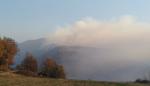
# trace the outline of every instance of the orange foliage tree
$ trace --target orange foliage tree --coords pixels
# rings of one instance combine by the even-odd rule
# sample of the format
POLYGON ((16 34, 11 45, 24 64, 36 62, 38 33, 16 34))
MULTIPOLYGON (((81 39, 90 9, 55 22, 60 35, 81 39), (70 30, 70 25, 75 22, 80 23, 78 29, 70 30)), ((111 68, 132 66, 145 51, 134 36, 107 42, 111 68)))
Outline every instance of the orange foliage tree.
POLYGON ((14 64, 13 63, 13 60, 18 50, 17 45, 15 41, 13 39, 4 37, 5 38, 0 38, 0 71, 7 71, 9 69, 10 65, 14 64))
POLYGON ((44 61, 43 66, 41 73, 41 74, 47 77, 54 78, 66 78, 65 71, 64 72, 64 67, 62 65, 58 65, 55 61, 49 58, 48 58, 44 61))
POLYGON ((24 60, 23 60, 21 64, 17 66, 17 70, 18 69, 20 73, 22 73, 26 75, 32 75, 30 76, 35 75, 36 75, 38 68, 37 60, 35 58, 31 53, 27 53, 24 60))

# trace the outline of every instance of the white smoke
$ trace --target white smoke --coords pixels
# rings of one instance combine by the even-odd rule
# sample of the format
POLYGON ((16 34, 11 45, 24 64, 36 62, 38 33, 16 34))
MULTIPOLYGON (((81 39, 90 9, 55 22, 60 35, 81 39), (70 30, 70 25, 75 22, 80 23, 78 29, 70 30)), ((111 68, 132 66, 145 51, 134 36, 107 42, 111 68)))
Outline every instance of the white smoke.
POLYGON ((101 75, 99 79, 108 80, 131 80, 140 77, 136 75, 142 74, 145 69, 143 68, 146 68, 150 66, 150 53, 149 55, 150 49, 150 23, 146 22, 142 22, 138 21, 138 19, 132 16, 123 16, 118 18, 105 21, 107 20, 103 21, 96 20, 92 18, 86 18, 64 27, 60 27, 53 33, 47 38, 47 41, 52 42, 59 45, 72 46, 77 46, 92 47, 97 48, 97 51, 86 52, 80 53, 81 58, 78 59, 78 63, 77 67, 80 73, 82 74, 82 72, 87 75, 85 76, 92 75, 87 78, 97 79, 97 75, 101 75), (134 73, 135 71, 139 73, 134 73), (101 72, 100 74, 97 72, 101 72), (118 75, 116 74, 114 73, 118 73, 118 75), (88 70, 88 73, 84 73, 87 72, 88 70))
POLYGON ((91 18, 86 18, 82 20, 78 21, 73 24, 63 27, 58 28, 56 31, 57 32, 52 33, 52 35, 50 35, 54 42, 61 44, 70 45, 82 45, 93 46, 103 44, 110 44, 118 42, 130 42, 147 39, 149 35, 150 29, 150 24, 145 22, 140 22, 136 20, 137 19, 131 16, 123 16, 118 19, 114 19, 109 21, 101 21, 95 20, 91 18))

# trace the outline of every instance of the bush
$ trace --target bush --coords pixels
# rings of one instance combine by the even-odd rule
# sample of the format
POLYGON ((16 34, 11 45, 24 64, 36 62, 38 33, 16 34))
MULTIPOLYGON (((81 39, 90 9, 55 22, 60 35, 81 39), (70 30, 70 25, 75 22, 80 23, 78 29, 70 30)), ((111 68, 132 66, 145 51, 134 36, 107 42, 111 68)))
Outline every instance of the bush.
POLYGON ((23 75, 33 76, 37 75, 37 70, 38 66, 37 68, 37 62, 33 55, 29 53, 27 53, 25 58, 20 65, 19 64, 16 68, 18 72, 16 73, 25 74, 23 75))
POLYGON ((40 76, 54 78, 64 78, 62 79, 66 78, 66 77, 63 66, 62 65, 58 65, 54 60, 48 58, 44 61, 43 65, 42 70, 39 74, 40 76))
POLYGON ((23 70, 19 70, 15 72, 15 73, 27 76, 38 77, 38 74, 34 72, 23 70))
POLYGON ((135 82, 138 83, 150 83, 150 81, 148 80, 137 79, 135 82))

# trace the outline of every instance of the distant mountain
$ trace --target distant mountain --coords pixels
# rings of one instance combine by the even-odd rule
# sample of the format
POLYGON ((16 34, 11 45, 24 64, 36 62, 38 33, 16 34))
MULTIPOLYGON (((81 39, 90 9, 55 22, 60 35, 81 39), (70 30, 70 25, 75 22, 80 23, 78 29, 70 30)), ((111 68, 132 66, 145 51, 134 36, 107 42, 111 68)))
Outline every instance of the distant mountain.
POLYGON ((17 64, 21 62, 24 58, 24 55, 28 52, 30 52, 35 55, 39 56, 40 54, 39 50, 40 52, 40 46, 44 43, 44 39, 39 39, 37 40, 32 40, 26 41, 22 43, 18 44, 19 50, 19 51, 15 59, 15 63, 17 64))
POLYGON ((122 60, 122 58, 118 58, 121 56, 118 56, 118 52, 115 52, 113 48, 111 49, 110 47, 109 49, 104 47, 98 48, 93 47, 77 46, 62 46, 55 44, 49 43, 45 43, 47 42, 46 39, 42 38, 43 39, 32 40, 26 41, 24 42, 19 44, 20 51, 17 55, 15 61, 16 63, 20 63, 24 57, 25 53, 27 52, 31 52, 37 59, 40 64, 46 57, 52 58, 60 64, 64 65, 68 78, 73 79, 83 79, 102 80, 113 81, 115 80, 120 81, 133 80, 140 77, 143 77, 144 72, 149 70, 148 61, 147 63, 145 62, 140 63, 133 61, 128 62, 126 59, 122 60))

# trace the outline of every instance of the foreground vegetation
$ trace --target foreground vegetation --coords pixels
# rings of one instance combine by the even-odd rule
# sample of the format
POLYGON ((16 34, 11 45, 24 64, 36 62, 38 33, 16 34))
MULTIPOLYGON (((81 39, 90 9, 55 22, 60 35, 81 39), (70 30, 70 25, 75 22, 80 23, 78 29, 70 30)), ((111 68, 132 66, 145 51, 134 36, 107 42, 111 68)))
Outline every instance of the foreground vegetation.
POLYGON ((17 72, 16 73, 24 75, 40 77, 43 76, 41 77, 57 78, 65 79, 66 77, 65 71, 63 65, 58 64, 53 60, 49 58, 45 59, 43 59, 43 63, 39 65, 38 65, 39 63, 37 61, 36 57, 35 57, 30 53, 26 53, 25 57, 21 57, 19 58, 24 58, 24 60, 20 63, 22 64, 17 64, 17 66, 12 68, 11 69, 11 65, 15 64, 14 62, 14 58, 17 53, 19 50, 17 46, 17 43, 13 39, 5 37, 0 37, 0 71, 7 72, 12 70, 17 72))
POLYGON ((0 86, 149 86, 150 84, 146 84, 130 83, 120 83, 106 82, 90 81, 82 81, 72 80, 56 79, 44 78, 28 77, 21 75, 11 73, 7 72, 3 72, 5 73, 0 73, 0 86))

